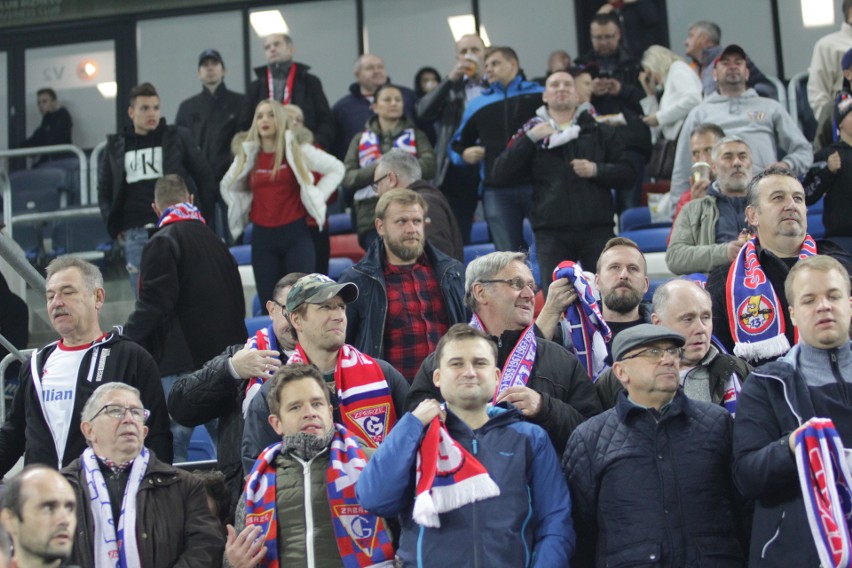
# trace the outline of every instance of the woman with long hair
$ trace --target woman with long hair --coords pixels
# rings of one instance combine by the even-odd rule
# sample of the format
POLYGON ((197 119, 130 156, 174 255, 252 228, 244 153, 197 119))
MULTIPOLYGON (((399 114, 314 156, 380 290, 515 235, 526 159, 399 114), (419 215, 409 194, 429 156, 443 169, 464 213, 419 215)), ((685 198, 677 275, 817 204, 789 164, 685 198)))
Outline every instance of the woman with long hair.
POLYGON ((241 236, 250 220, 254 225, 252 240, 252 266, 261 306, 271 299, 275 283, 289 272, 315 272, 315 251, 307 220, 312 217, 320 227, 324 226, 326 214, 326 201, 338 186, 343 177, 344 169, 340 161, 295 135, 283 106, 275 100, 264 100, 257 105, 253 122, 220 186, 220 190, 227 206, 229 227, 234 238, 241 236), (313 171, 323 177, 315 185, 313 171))
POLYGON ((641 63, 643 70, 639 75, 639 80, 647 95, 641 102, 645 115, 643 121, 651 127, 656 137, 660 132, 666 140, 673 141, 677 139, 682 125, 689 111, 702 101, 702 85, 698 76, 680 56, 663 46, 653 45, 645 51, 641 63))
POLYGON ((365 130, 353 137, 344 160, 346 173, 342 185, 354 199, 355 224, 361 246, 366 249, 378 238, 374 225, 375 206, 378 200, 378 195, 373 186, 373 176, 377 161, 385 153, 394 148, 399 148, 414 155, 418 160, 422 170, 421 178, 428 180, 434 176, 436 163, 433 148, 425 133, 415 127, 413 122, 404 115, 403 95, 399 87, 389 84, 382 86, 376 91, 372 107, 374 114, 367 122, 365 130))

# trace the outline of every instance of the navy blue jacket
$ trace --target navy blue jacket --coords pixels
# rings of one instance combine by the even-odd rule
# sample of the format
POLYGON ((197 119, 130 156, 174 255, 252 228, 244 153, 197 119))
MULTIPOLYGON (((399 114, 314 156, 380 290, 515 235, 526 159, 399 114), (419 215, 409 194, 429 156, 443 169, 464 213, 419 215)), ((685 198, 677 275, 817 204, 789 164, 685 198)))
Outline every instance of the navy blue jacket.
POLYGON ((574 524, 578 532, 578 550, 572 566, 660 566, 679 568, 703 566, 742 567, 745 563, 744 550, 739 538, 739 521, 735 509, 736 495, 730 475, 732 424, 731 414, 717 405, 688 399, 680 388, 671 403, 658 415, 629 401, 625 393, 620 394, 616 407, 581 423, 570 437, 563 461, 574 508, 574 524))
MULTIPOLYGON (((338 280, 340 282, 354 282, 359 290, 358 300, 347 305, 347 320, 346 343, 374 358, 382 358, 387 308, 387 293, 383 270, 382 258, 384 245, 382 239, 378 239, 367 251, 365 257, 355 265, 345 270, 338 280)), ((424 248, 425 252, 441 290, 450 325, 467 322, 467 316, 463 302, 464 292, 464 269, 460 262, 441 252, 427 241, 424 248)), ((406 377, 409 382, 413 378, 406 377)))
POLYGON ((399 515, 402 533, 397 554, 403 566, 504 567, 537 567, 546 568, 567 566, 574 547, 574 531, 571 524, 571 505, 567 488, 559 470, 558 459, 543 429, 521 420, 521 415, 513 406, 491 408, 489 421, 479 429, 472 430, 451 412, 447 412, 446 426, 451 436, 483 465, 500 489, 500 496, 480 501, 440 515, 441 528, 426 528, 415 523, 412 514, 415 497, 415 465, 417 452, 425 429, 421 422, 409 412, 403 417, 378 449, 361 474, 356 486, 359 503, 370 512, 387 518, 399 515))
MULTIPOLYGON (((792 431, 815 415, 814 407, 804 378, 799 374, 797 362, 799 347, 795 345, 786 355, 753 371, 744 385, 738 399, 733 443, 734 457, 734 481, 744 496, 755 499, 755 505, 749 561, 749 567, 780 566, 817 567, 820 563, 806 516, 795 459, 789 448, 788 439, 792 431)), ((825 350, 825 357, 831 357, 831 351, 825 350)))

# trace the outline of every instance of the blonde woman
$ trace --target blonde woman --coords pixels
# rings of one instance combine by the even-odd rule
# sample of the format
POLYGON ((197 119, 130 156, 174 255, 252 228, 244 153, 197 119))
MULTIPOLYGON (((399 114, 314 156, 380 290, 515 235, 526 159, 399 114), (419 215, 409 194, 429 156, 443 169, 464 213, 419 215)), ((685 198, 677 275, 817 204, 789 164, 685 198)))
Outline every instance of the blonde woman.
POLYGON ((639 80, 647 95, 641 102, 645 115, 643 121, 651 127, 655 138, 661 133, 666 140, 675 141, 688 112, 702 101, 702 85, 699 77, 682 58, 667 48, 655 44, 645 51, 641 63, 643 70, 639 75, 639 80))
POLYGON ((231 234, 236 238, 242 234, 249 220, 254 224, 252 240, 252 265, 261 306, 271 299, 274 286, 278 279, 291 272, 314 272, 316 262, 313 242, 308 227, 308 218, 313 218, 319 227, 325 226, 326 201, 343 179, 344 167, 340 161, 297 136, 290 127, 290 119, 280 103, 267 99, 257 105, 252 124, 220 186, 222 197, 228 207, 228 221, 231 234), (314 172, 322 175, 321 181, 315 183, 314 172))

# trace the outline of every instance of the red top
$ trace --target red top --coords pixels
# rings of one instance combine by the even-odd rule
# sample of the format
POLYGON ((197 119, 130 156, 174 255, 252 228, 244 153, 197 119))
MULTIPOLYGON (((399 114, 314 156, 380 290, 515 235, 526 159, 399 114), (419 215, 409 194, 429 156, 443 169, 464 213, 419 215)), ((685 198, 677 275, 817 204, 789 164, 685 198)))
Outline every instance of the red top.
POLYGON ((271 174, 274 163, 274 153, 260 152, 257 157, 255 166, 249 177, 249 182, 253 195, 252 207, 250 213, 250 220, 257 225, 265 227, 275 227, 285 225, 309 216, 300 198, 300 187, 292 170, 285 161, 281 163, 277 178, 273 179, 271 174))

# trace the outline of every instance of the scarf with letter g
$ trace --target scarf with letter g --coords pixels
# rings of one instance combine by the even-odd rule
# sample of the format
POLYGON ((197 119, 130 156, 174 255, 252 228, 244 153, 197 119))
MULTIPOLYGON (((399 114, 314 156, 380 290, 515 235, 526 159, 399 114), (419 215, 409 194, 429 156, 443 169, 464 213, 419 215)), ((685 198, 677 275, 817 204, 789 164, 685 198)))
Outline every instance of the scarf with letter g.
MULTIPOLYGON (((339 351, 337 364, 334 375, 339 404, 340 415, 344 426, 351 430, 371 447, 377 447, 397 421, 395 410, 388 383, 376 361, 348 344, 344 344, 339 351)), ((311 363, 299 343, 286 364, 311 363)))
POLYGON ((795 455, 807 518, 822 566, 838 568, 849 568, 852 564, 852 539, 850 535, 850 522, 852 518, 852 476, 846 461, 842 442, 830 419, 813 418, 806 423, 806 427, 798 432, 795 439, 795 455))
MULTIPOLYGON (((761 266, 756 247, 758 243, 756 236, 744 245, 729 269, 726 287, 729 323, 732 337, 735 343, 734 354, 751 362, 783 355, 790 349, 790 344, 786 336, 785 322, 779 297, 761 266)), ((817 254, 815 241, 810 235, 806 235, 798 258, 803 259, 817 254)))
POLYGON ((500 495, 500 489, 479 461, 452 438, 439 417, 435 417, 429 425, 417 453, 416 496, 412 515, 415 522, 423 527, 440 528, 439 514, 457 509, 465 505, 500 495))
POLYGON ((562 261, 553 272, 553 281, 566 277, 572 284, 578 295, 578 301, 571 303, 566 310, 565 319, 568 325, 572 346, 572 350, 586 369, 594 382, 606 367, 605 361, 607 354, 606 343, 610 341, 612 336, 610 329, 604 320, 597 301, 592 292, 590 284, 583 272, 580 262, 562 261))
MULTIPOLYGON (((355 568, 375 566, 392 566, 394 550, 383 520, 369 513, 358 504, 355 492, 355 484, 367 461, 358 441, 342 426, 335 424, 335 433, 330 447, 329 466, 326 472, 327 493, 338 548, 344 568, 355 568)), ((267 568, 279 568, 277 536, 276 469, 275 460, 281 453, 283 444, 279 442, 266 448, 260 455, 248 477, 245 490, 246 500, 246 526, 260 525, 267 552, 260 565, 267 568)))

